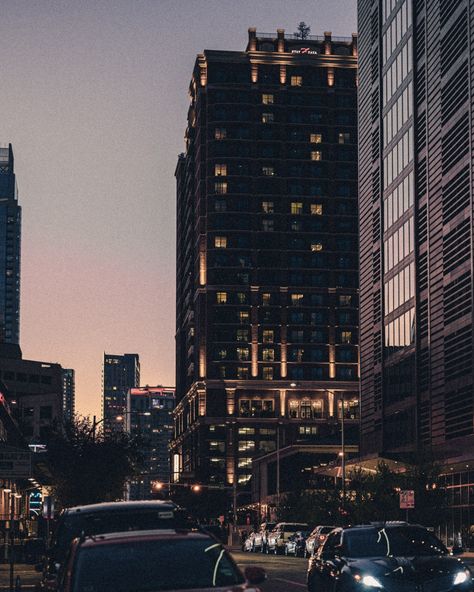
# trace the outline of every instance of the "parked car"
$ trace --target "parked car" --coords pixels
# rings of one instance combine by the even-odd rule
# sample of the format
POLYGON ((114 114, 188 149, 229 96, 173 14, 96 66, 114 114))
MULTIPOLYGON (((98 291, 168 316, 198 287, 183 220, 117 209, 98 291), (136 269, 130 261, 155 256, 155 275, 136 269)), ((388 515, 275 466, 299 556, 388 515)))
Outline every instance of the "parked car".
POLYGON ((42 566, 43 575, 40 589, 47 591, 55 591, 57 584, 57 576, 73 539, 79 536, 95 535, 110 532, 135 531, 148 529, 179 528, 188 528, 195 526, 186 511, 170 501, 155 500, 157 501, 114 502, 95 504, 68 508, 61 513, 49 548, 42 566))
POLYGON ((248 535, 243 544, 242 550, 246 552, 253 552, 254 550, 254 544, 255 532, 251 531, 248 535))
POLYGON ((313 530, 310 535, 306 540, 305 549, 305 557, 311 557, 324 542, 326 540, 327 536, 336 526, 332 526, 318 525, 313 530))
POLYGON ((310 533, 309 531, 298 531, 293 535, 291 535, 285 543, 284 552, 285 555, 291 555, 303 557, 304 555, 306 539, 310 533))
POLYGON ((268 535, 275 527, 276 523, 272 522, 265 522, 260 525, 259 530, 255 533, 254 542, 254 551, 258 552, 259 551, 263 553, 266 551, 268 535))
POLYGON ((105 534, 86 538, 81 537, 74 540, 59 577, 58 592, 110 592, 185 591, 194 590, 220 592, 228 592, 230 588, 235 592, 250 591, 259 592, 255 586, 265 580, 265 572, 259 567, 248 567, 243 574, 221 544, 212 537, 202 532, 157 530, 105 534))
POLYGON ((288 540, 290 536, 294 535, 296 531, 308 530, 308 525, 305 523, 290 523, 282 522, 277 524, 272 532, 270 532, 268 536, 267 553, 279 554, 284 552, 285 544, 288 540))
POLYGON ((307 583, 309 592, 325 590, 336 590, 340 592, 372 591, 405 592, 428 590, 432 592, 450 591, 471 592, 474 588, 471 573, 465 564, 457 558, 450 555, 446 547, 430 532, 424 527, 405 523, 384 523, 386 524, 361 526, 335 529, 328 536, 326 540, 309 562, 307 583))

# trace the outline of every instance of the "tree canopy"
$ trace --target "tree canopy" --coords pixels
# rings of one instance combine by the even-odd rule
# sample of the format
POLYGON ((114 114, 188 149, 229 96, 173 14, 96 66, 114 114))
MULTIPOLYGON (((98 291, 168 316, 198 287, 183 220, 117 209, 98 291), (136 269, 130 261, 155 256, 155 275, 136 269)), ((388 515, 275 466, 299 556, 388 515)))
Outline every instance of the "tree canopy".
POLYGON ((307 39, 310 33, 311 29, 312 28, 303 21, 302 21, 298 24, 297 31, 293 34, 297 37, 303 39, 301 40, 307 39))

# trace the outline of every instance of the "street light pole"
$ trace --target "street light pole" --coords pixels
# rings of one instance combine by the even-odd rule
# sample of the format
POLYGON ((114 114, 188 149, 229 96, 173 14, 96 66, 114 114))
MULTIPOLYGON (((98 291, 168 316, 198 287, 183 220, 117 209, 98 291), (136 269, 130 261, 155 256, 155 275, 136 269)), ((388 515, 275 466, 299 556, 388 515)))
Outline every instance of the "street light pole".
POLYGON ((276 478, 276 488, 277 510, 277 518, 279 514, 280 504, 280 430, 280 426, 277 421, 277 451, 276 449, 277 455, 277 465, 276 469, 277 473, 276 478))
POLYGON ((341 447, 342 459, 341 463, 342 475, 342 506, 344 510, 344 506, 345 508, 346 480, 345 482, 346 476, 345 449, 345 415, 344 398, 344 394, 342 394, 341 401, 341 447))

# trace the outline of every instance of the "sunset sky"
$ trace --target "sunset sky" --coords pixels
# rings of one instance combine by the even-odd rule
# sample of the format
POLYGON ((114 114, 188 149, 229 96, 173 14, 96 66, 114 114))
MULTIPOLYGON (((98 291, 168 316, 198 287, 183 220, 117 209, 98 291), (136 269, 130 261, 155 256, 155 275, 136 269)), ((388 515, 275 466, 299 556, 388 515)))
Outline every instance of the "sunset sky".
POLYGON ((140 353, 142 384, 174 384, 175 195, 174 174, 177 154, 182 151, 188 101, 187 90, 196 54, 205 49, 245 50, 248 26, 270 33, 280 27, 291 33, 302 19, 311 25, 311 33, 319 35, 330 29, 334 35, 349 35, 356 30, 356 0, 3 0, 0 36, 2 49, 0 143, 13 143, 20 200, 23 210, 21 316, 21 345, 25 358, 56 362, 76 370, 77 411, 100 414, 102 353, 140 353))

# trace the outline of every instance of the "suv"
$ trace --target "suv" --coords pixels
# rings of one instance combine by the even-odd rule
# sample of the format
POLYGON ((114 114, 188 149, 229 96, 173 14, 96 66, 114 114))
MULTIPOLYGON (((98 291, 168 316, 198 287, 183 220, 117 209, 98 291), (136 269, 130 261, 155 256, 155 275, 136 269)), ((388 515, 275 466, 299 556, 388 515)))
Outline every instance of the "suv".
POLYGON ((319 546, 323 544, 326 539, 328 534, 336 527, 334 526, 329 526, 317 525, 313 530, 308 538, 307 537, 304 553, 305 557, 312 557, 319 547, 319 546))
POLYGON ((305 523, 290 523, 282 522, 277 524, 273 531, 269 533, 267 538, 268 542, 266 550, 267 553, 273 553, 276 555, 284 552, 285 545, 289 538, 298 531, 308 530, 308 525, 305 523))
POLYGON ((255 552, 259 552, 266 553, 268 535, 274 528, 276 524, 272 522, 261 523, 259 531, 258 530, 255 534, 253 543, 255 552))
MULTIPOLYGON (((309 561, 307 582, 309 592, 324 590, 338 590, 338 592, 371 591, 406 592, 424 590, 435 592, 449 591, 470 592, 474 590, 472 576, 467 566, 455 557, 451 556, 445 546, 425 527, 404 523, 382 523, 378 525, 359 526, 347 528, 338 528, 332 531, 318 551, 309 561)), ((463 551, 458 548, 456 552, 463 551)))
POLYGON ((230 588, 236 592, 250 591, 259 592, 255 585, 265 581, 265 573, 260 567, 248 567, 243 574, 221 544, 208 534, 184 531, 157 530, 150 531, 114 533, 75 539, 72 544, 59 577, 58 592, 81 592, 85 591, 118 592, 161 590, 186 591, 199 589, 200 591, 227 592, 230 588))
POLYGON ((186 511, 180 508, 171 501, 151 501, 115 502, 94 504, 69 508, 61 513, 49 548, 46 554, 46 559, 42 567, 43 575, 41 586, 43 590, 55 590, 57 583, 57 574, 65 558, 73 539, 77 537, 101 534, 107 532, 135 531, 148 529, 179 528, 190 528, 194 526, 186 511))

